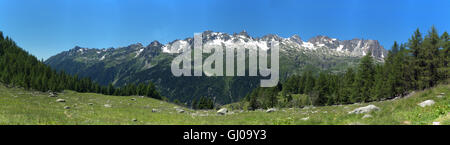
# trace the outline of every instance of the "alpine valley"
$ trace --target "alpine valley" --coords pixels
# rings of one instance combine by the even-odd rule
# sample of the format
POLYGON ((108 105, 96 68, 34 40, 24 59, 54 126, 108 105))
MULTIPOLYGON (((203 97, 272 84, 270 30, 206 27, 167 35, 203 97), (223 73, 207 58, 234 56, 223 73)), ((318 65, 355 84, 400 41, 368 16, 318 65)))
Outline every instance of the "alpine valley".
MULTIPOLYGON (((193 37, 180 40, 175 40, 166 44, 155 41, 151 42, 148 46, 144 46, 140 43, 132 44, 125 47, 96 49, 98 48, 85 48, 77 46, 72 49, 60 53, 47 59, 45 63, 58 70, 62 70, 70 74, 77 74, 83 77, 89 77, 102 85, 106 85, 111 84, 118 87, 133 83, 144 83, 153 82, 162 95, 173 101, 176 99, 188 105, 195 99, 202 97, 213 98, 216 104, 225 104, 238 101, 246 95, 253 89, 259 86, 261 77, 246 77, 238 76, 232 77, 228 76, 224 77, 174 77, 171 71, 171 65, 172 59, 179 55, 182 49, 188 47, 193 48, 193 37)), ((381 46, 377 40, 364 40, 360 39, 342 40, 325 36, 317 36, 312 38, 307 41, 303 41, 297 34, 288 38, 283 38, 273 34, 269 34, 262 37, 250 37, 245 30, 239 33, 230 34, 210 31, 206 31, 202 33, 203 37, 203 45, 222 45, 226 49, 234 46, 255 46, 261 49, 266 49, 270 46, 269 41, 280 41, 280 80, 282 81, 294 74, 299 74, 305 71, 328 71, 332 73, 337 73, 342 72, 348 68, 356 66, 362 56, 370 53, 376 61, 382 62, 387 55, 387 51, 381 46)), ((238 49, 248 49, 245 47, 238 47, 238 49)))

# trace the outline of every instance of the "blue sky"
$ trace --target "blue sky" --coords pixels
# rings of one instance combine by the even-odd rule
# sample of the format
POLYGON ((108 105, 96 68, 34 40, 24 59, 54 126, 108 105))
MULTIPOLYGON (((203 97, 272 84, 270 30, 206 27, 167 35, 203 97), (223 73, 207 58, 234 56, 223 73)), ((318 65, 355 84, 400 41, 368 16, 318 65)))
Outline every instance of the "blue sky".
POLYGON ((434 24, 440 33, 450 30, 450 1, 445 0, 303 0, 173 0, 152 1, 148 0, 9 0, 0 0, 0 31, 11 37, 23 48, 39 58, 45 59, 62 51, 68 50, 77 45, 82 47, 97 48, 119 47, 139 42, 146 45, 155 40, 166 43, 176 39, 183 39, 187 37, 193 37, 194 33, 209 30, 231 33, 246 30, 251 36, 258 37, 272 33, 284 37, 289 37, 297 33, 304 41, 317 35, 325 35, 343 40, 355 38, 373 39, 378 40, 386 48, 390 48, 394 40, 406 42, 417 27, 424 33, 434 24))

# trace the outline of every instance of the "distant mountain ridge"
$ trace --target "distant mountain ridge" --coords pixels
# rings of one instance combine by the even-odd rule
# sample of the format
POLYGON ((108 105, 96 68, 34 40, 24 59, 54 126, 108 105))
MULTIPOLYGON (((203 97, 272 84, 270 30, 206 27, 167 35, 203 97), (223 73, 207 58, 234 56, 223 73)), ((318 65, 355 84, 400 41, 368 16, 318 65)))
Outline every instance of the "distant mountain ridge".
MULTIPOLYGON (((294 35, 288 38, 282 38, 277 35, 273 34, 269 34, 264 36, 260 38, 254 38, 248 35, 246 31, 243 31, 237 34, 230 35, 226 33, 216 32, 210 31, 206 31, 202 33, 203 35, 203 39, 204 45, 213 44, 223 44, 226 46, 231 46, 236 45, 240 43, 246 43, 250 45, 255 45, 259 47, 267 47, 269 41, 277 41, 281 42, 281 45, 289 46, 295 49, 300 50, 306 51, 323 50, 322 53, 329 53, 330 55, 343 56, 348 56, 361 57, 365 55, 369 52, 371 52, 373 57, 381 61, 387 55, 387 51, 381 46, 377 40, 362 40, 357 38, 350 40, 344 40, 342 41, 335 38, 331 38, 327 36, 317 36, 312 38, 307 41, 303 41, 298 35, 294 35)), ((162 51, 168 53, 179 53, 182 48, 187 47, 192 47, 193 43, 193 38, 187 38, 183 40, 176 40, 169 43, 163 46, 162 51)), ((288 48, 286 47, 280 47, 283 48, 288 48)))
MULTIPOLYGON (((252 89, 258 86, 260 77, 175 77, 171 74, 170 65, 173 58, 177 56, 181 49, 188 47, 193 47, 193 38, 189 37, 181 40, 175 40, 166 44, 155 41, 146 46, 139 43, 129 45, 125 47, 96 49, 88 48, 84 48, 77 46, 72 49, 60 53, 47 59, 45 63, 58 70, 63 70, 71 74, 78 74, 81 76, 91 77, 94 81, 104 85, 111 83, 116 86, 122 86, 129 83, 133 83, 146 82, 150 81, 155 83, 162 94, 170 99, 178 99, 183 102, 190 103, 193 99, 197 99, 203 96, 215 98, 216 103, 223 104, 236 101, 243 97, 252 89)), ((312 38, 307 41, 303 41, 298 35, 294 35, 288 38, 283 38, 273 34, 269 34, 262 37, 252 37, 245 31, 231 35, 226 33, 209 31, 202 32, 203 38, 203 45, 220 45, 225 46, 225 49, 235 46, 254 46, 261 49, 268 49, 269 43, 272 40, 280 42, 280 76, 281 80, 293 74, 298 74, 307 70, 315 71, 322 70, 333 72, 341 72, 345 69, 356 65, 361 57, 371 52, 372 56, 379 61, 383 61, 383 57, 387 56, 387 51, 381 46, 377 40, 363 40, 359 39, 345 40, 339 40, 335 38, 330 38, 326 36, 317 36, 312 38)))

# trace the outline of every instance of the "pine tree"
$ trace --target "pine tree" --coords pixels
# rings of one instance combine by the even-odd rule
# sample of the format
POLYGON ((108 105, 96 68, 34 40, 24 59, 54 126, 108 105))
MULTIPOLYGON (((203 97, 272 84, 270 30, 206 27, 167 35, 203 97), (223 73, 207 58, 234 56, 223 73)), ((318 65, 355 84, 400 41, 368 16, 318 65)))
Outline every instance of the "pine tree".
POLYGON ((374 85, 371 92, 372 96, 371 101, 378 101, 382 99, 382 98, 386 98, 388 96, 387 93, 388 91, 386 85, 386 80, 387 82, 385 75, 386 77, 385 69, 386 68, 381 65, 377 65, 375 70, 375 74, 374 78, 375 80, 374 85))
POLYGON ((422 71, 421 75, 419 79, 420 80, 422 81, 422 88, 428 88, 434 86, 439 78, 438 74, 437 69, 439 65, 439 55, 440 39, 438 34, 437 31, 434 26, 433 26, 426 36, 425 37, 423 44, 423 48, 421 52, 423 55, 419 58, 423 60, 422 71))
POLYGON ((340 88, 341 92, 340 95, 340 99, 339 99, 341 103, 355 103, 350 101, 352 100, 356 100, 354 99, 350 99, 356 97, 356 95, 354 96, 352 95, 356 94, 355 88, 357 88, 352 84, 354 84, 355 74, 353 69, 349 67, 344 75, 344 77, 342 83, 343 84, 341 90, 340 88))
POLYGON ((357 90, 359 95, 357 96, 356 101, 359 102, 365 102, 369 100, 370 96, 370 91, 372 87, 374 81, 374 77, 373 76, 375 71, 374 70, 374 66, 373 59, 370 51, 368 54, 363 57, 362 58, 358 68, 358 71, 355 80, 355 85, 359 87, 358 88, 357 90))
POLYGON ((306 94, 310 94, 313 90, 315 85, 315 79, 312 75, 312 72, 308 71, 304 73, 305 79, 304 91, 302 91, 306 94))
POLYGON ((328 93, 328 84, 327 79, 328 79, 325 73, 321 72, 319 75, 318 79, 316 81, 315 85, 314 90, 317 94, 315 95, 317 95, 315 101, 316 99, 316 103, 314 104, 323 105, 324 105, 328 103, 328 98, 326 96, 328 93))
POLYGON ((422 84, 421 80, 419 80, 420 75, 422 71, 421 65, 422 65, 424 60, 422 59, 421 58, 422 45, 423 41, 422 35, 419 30, 420 29, 416 29, 413 36, 408 40, 408 47, 410 48, 412 55, 412 61, 413 67, 411 68, 413 71, 413 77, 414 81, 412 82, 413 84, 414 89, 420 89, 422 85, 420 84, 422 84))
POLYGON ((450 60, 450 56, 449 52, 450 46, 450 38, 448 33, 446 32, 444 32, 441 36, 441 48, 442 48, 439 53, 440 54, 439 67, 438 71, 439 75, 439 80, 446 83, 448 81, 447 79, 449 78, 450 68, 448 65, 448 64, 450 60))
POLYGON ((107 91, 107 95, 113 95, 115 91, 115 90, 112 84, 110 84, 112 83, 108 84, 107 91))

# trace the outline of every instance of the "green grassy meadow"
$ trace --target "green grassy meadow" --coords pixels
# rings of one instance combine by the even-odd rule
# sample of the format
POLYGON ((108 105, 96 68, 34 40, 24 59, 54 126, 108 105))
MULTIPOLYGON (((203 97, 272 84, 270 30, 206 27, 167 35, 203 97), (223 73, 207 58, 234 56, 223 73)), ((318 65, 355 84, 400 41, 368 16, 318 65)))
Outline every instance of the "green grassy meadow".
POLYGON ((48 97, 49 93, 29 91, 19 88, 8 88, 0 84, 0 124, 5 125, 125 125, 141 124, 156 125, 271 125, 345 125, 349 124, 390 125, 429 125, 435 122, 448 125, 450 124, 450 85, 440 85, 432 89, 417 92, 409 97, 394 100, 346 105, 340 105, 319 107, 297 108, 278 108, 276 112, 267 113, 263 110, 250 111, 244 110, 235 110, 229 109, 229 113, 225 115, 218 115, 215 110, 194 110, 186 108, 170 103, 150 98, 143 98, 136 96, 112 96, 90 93, 79 93, 72 91, 65 91, 58 93, 58 97, 48 97), (376 105, 381 110, 368 113, 373 117, 363 119, 364 114, 348 114, 348 112, 356 108, 369 105, 370 104, 376 105), (416 104, 429 99, 436 101, 434 105, 422 108, 416 104), (177 113, 176 107, 186 111, 183 113, 177 113), (441 93, 445 93, 442 98, 435 97, 441 93), (56 102, 57 99, 65 99, 66 102, 56 102), (105 107, 105 103, 111 105, 111 107, 105 107), (71 107, 66 110, 65 107, 71 107))

